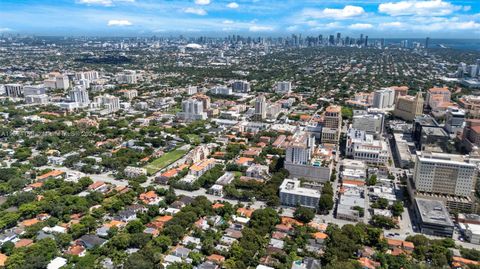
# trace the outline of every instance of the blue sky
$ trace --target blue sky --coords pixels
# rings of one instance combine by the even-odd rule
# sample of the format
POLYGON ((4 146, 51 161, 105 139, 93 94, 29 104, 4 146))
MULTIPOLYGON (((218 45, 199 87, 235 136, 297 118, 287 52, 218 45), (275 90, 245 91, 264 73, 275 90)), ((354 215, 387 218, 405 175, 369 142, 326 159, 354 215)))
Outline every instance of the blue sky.
POLYGON ((350 1, 334 0, 171 0, 0 0, 0 33, 17 33, 47 35, 107 35, 114 36, 165 35, 176 33, 188 35, 217 35, 240 34, 274 36, 296 33, 309 34, 331 34, 339 32, 345 35, 357 36, 361 33, 374 37, 415 37, 480 38, 480 0, 449 1, 445 0, 354 0, 350 1))

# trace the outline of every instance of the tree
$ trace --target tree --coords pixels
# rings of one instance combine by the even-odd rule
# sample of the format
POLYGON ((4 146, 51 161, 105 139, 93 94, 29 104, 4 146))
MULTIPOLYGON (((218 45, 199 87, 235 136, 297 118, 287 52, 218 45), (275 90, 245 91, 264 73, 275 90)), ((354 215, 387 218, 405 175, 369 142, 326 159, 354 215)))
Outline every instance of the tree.
POLYGON ((38 167, 46 165, 48 162, 48 160, 46 156, 42 155, 38 155, 34 157, 33 157, 31 161, 31 164, 36 167, 38 167))
POLYGON ((390 208, 393 216, 397 217, 402 215, 403 211, 404 211, 403 202, 399 201, 395 201, 391 207, 390 208))
POLYGON ((140 233, 144 231, 145 230, 145 226, 143 224, 140 220, 132 220, 134 221, 130 221, 126 226, 126 230, 131 234, 136 233, 140 233))
POLYGON ((330 210, 332 210, 334 205, 333 198, 331 195, 327 194, 322 194, 319 200, 319 211, 322 212, 327 212, 330 210))
POLYGON ((161 235, 154 239, 154 244, 162 249, 162 252, 164 252, 172 245, 172 241, 169 236, 161 235))
POLYGON ((294 214, 294 218, 304 223, 309 223, 315 217, 315 213, 312 209, 304 207, 299 207, 295 210, 294 214))
POLYGON ((376 227, 387 229, 391 229, 396 227, 397 225, 392 218, 380 215, 374 215, 371 220, 371 224, 376 227))
POLYGON ((377 184, 377 175, 373 174, 375 175, 369 176, 371 177, 366 180, 366 184, 369 186, 373 186, 377 184))

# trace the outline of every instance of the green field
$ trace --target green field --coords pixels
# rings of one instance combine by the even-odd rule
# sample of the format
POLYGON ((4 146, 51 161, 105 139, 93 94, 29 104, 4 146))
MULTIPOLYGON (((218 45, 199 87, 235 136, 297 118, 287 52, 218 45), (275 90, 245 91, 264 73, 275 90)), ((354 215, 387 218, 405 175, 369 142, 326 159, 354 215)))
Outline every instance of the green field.
POLYGON ((164 154, 164 155, 150 163, 144 166, 149 174, 153 174, 157 172, 171 164, 179 159, 188 152, 185 150, 179 150, 179 149, 164 154))

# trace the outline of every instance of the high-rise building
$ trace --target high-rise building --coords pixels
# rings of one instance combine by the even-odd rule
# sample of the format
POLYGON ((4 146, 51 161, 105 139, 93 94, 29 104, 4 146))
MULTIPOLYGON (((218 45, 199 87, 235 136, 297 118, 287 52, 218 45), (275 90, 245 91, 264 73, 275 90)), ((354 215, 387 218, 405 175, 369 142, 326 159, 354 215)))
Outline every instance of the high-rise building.
POLYGON ((395 108, 393 112, 394 116, 402 119, 408 121, 414 121, 415 117, 423 114, 423 108, 424 100, 421 92, 417 92, 416 96, 399 96, 395 105, 395 108))
POLYGON ((70 85, 69 79, 67 75, 58 74, 55 78, 55 88, 58 89, 67 89, 71 86, 70 85))
POLYGON ((315 139, 310 133, 306 132, 298 132, 294 134, 293 138, 287 146, 285 162, 289 163, 298 164, 308 164, 312 156, 315 145, 315 139))
POLYGON ((373 103, 373 107, 376 108, 381 109, 385 109, 393 107, 395 100, 395 90, 392 88, 383 88, 374 92, 373 103))
POLYGON ((471 197, 474 195, 477 177, 477 166, 475 163, 471 163, 462 155, 428 152, 418 152, 417 155, 413 178, 417 192, 423 192, 431 194, 464 197, 471 197))
POLYGON ((177 113, 177 117, 181 118, 181 119, 189 121, 192 120, 203 120, 207 119, 207 115, 204 111, 203 106, 203 102, 195 99, 190 99, 182 101, 182 112, 177 113))
POLYGON ((23 96, 23 86, 20 84, 6 84, 5 87, 6 96, 14 98, 18 98, 23 96))
POLYGON ((237 80, 239 81, 234 81, 232 84, 232 90, 235 92, 239 92, 243 93, 250 92, 250 83, 247 81, 237 80))
POLYGON ((94 99, 94 101, 97 105, 105 107, 108 113, 113 113, 119 110, 120 108, 120 100, 118 97, 106 94, 107 95, 96 96, 94 99))
POLYGON ((459 132, 464 128, 465 118, 465 111, 456 107, 448 107, 445 116, 445 125, 444 127, 446 131, 450 134, 455 134, 459 132))
POLYGON ((292 83, 289 81, 280 81, 275 84, 275 92, 277 93, 284 94, 288 94, 291 92, 292 88, 292 83))
POLYGON ((368 134, 375 135, 373 136, 379 137, 383 133, 384 123, 384 115, 379 113, 369 113, 363 110, 354 110, 353 121, 352 127, 357 130, 365 131, 368 134))
POLYGON ((425 46, 424 44, 425 49, 428 49, 429 48, 430 38, 428 37, 426 37, 425 42, 425 46))
POLYGON ((257 120, 262 120, 266 118, 267 110, 267 103, 266 99, 264 95, 261 95, 257 97, 255 101, 255 115, 254 115, 257 120))
POLYGON ((338 144, 340 134, 342 121, 341 106, 332 105, 326 108, 323 119, 324 119, 322 131, 321 143, 338 144))
POLYGON ((432 110, 442 106, 445 107, 445 105, 449 105, 451 101, 451 92, 447 89, 449 88, 441 88, 433 87, 435 88, 431 88, 427 91, 426 98, 426 102, 427 104, 432 110))
POLYGON ((79 106, 85 106, 89 104, 90 103, 89 94, 87 90, 84 87, 80 86, 76 86, 69 92, 70 100, 79 104, 79 106))
POLYGON ((41 95, 46 94, 46 89, 44 85, 42 84, 38 85, 27 85, 23 87, 23 94, 26 98, 26 96, 41 95))

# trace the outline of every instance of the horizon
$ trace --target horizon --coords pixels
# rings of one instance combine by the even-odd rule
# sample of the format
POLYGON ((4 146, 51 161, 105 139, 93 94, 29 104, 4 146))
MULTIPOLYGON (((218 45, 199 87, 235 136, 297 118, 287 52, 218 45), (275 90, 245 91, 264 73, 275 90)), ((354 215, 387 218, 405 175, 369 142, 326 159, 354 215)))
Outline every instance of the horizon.
POLYGON ((0 3, 0 33, 43 36, 84 36, 121 37, 178 35, 197 36, 226 36, 230 35, 269 36, 287 36, 293 34, 311 35, 341 33, 345 36, 356 37, 363 33, 371 38, 394 38, 475 39, 471 36, 480 36, 480 5, 473 0, 453 1, 438 0, 418 1, 408 0, 404 1, 354 0, 345 1, 333 0, 319 2, 311 0, 294 1, 252 0, 177 0, 165 1, 143 0, 47 0, 43 1, 27 0, 5 0, 0 3))

